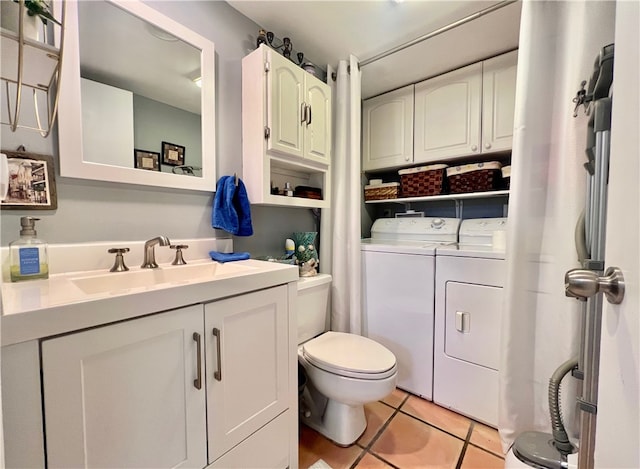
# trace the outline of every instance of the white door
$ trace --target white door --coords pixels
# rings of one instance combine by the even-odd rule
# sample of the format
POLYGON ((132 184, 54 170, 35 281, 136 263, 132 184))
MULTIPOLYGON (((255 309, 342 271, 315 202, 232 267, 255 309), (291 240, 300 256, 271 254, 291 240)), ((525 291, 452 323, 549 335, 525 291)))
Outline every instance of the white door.
POLYGON ((422 82, 415 85, 415 129, 414 162, 429 162, 445 158, 480 154, 481 101, 482 97, 482 63, 477 63, 422 82))
MULTIPOLYGON (((288 349, 287 286, 273 288, 207 304, 205 308, 207 409, 209 457, 211 463, 287 409, 288 376, 288 349)), ((256 455, 256 462, 260 461, 260 455, 256 455)))
POLYGON ((640 453, 637 448, 640 437, 640 287, 639 249, 640 243, 640 194, 638 182, 640 178, 640 138, 637 130, 640 126, 639 112, 640 94, 637 89, 640 78, 638 58, 640 54, 640 38, 638 24, 640 13, 640 2, 617 1, 616 7, 615 58, 614 71, 611 156, 608 201, 606 256, 606 266, 616 266, 622 269, 625 278, 626 288, 625 298, 620 305, 611 305, 605 301, 602 321, 598 408, 596 429, 595 468, 640 468, 640 453))
POLYGON ((498 56, 483 62, 483 73, 482 130, 482 152, 492 152, 512 149, 515 103, 516 72, 517 66, 517 50, 512 52, 498 56))
POLYGON ((306 77, 306 93, 305 102, 308 106, 306 121, 304 124, 304 132, 305 136, 304 143, 305 158, 329 165, 331 158, 331 90, 329 86, 312 76, 306 77))
POLYGON ((157 468, 204 467, 206 463, 205 389, 203 380, 197 389, 194 381, 203 373, 202 350, 194 339, 194 333, 202 333, 204 307, 197 305, 178 310, 42 341, 42 360, 47 464, 49 468, 90 467, 149 467, 157 468))
POLYGON ((268 126, 271 130, 271 134, 268 140, 268 150, 302 158, 304 139, 302 122, 304 117, 303 94, 304 74, 307 73, 276 52, 269 51, 270 70, 267 74, 268 91, 267 98, 267 112, 268 126))
POLYGON ((410 85, 405 87, 364 101, 362 112, 363 144, 363 170, 366 171, 407 165, 413 163, 413 142, 414 86, 410 85))

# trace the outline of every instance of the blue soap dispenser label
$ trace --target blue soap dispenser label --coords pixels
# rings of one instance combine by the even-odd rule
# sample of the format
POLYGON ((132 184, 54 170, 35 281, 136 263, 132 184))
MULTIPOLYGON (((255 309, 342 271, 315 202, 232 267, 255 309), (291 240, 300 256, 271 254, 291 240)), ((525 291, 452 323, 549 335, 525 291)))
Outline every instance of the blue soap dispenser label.
POLYGON ((40 273, 40 268, 39 249, 35 247, 29 248, 21 248, 19 251, 20 273, 22 275, 31 275, 40 273))

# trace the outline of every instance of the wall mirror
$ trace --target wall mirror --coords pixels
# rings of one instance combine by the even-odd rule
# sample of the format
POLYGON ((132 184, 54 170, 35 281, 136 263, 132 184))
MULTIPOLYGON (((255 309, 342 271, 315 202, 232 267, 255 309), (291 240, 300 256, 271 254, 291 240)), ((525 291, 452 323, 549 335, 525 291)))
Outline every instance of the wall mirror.
POLYGON ((210 41, 139 1, 127 0, 103 0, 87 1, 67 0, 58 125, 61 176, 114 182, 208 191, 215 190, 215 97, 214 44, 210 41))

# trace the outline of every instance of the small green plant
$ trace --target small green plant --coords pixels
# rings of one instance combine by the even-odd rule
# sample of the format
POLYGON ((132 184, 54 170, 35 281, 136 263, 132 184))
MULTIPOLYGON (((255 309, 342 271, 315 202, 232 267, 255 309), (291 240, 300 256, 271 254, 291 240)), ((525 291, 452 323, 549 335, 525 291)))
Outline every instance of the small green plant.
MULTIPOLYGON (((44 0, 24 0, 24 4, 26 9, 29 16, 38 16, 46 26, 48 19, 56 24, 61 25, 59 21, 54 18, 51 12, 49 3, 44 0)), ((16 3, 20 3, 20 0, 12 0, 16 3)))

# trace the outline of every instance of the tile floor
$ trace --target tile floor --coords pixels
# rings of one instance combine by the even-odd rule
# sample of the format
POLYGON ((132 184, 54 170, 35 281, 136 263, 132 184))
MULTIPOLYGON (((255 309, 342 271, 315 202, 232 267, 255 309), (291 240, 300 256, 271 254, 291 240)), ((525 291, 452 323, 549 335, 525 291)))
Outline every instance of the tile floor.
POLYGON ((428 468, 483 469, 504 468, 504 462, 497 431, 480 423, 397 389, 384 400, 365 406, 368 424, 366 431, 355 444, 347 448, 340 448, 307 426, 300 425, 299 464, 300 469, 306 469, 321 459, 334 469, 383 469, 387 468, 406 469, 428 468))

